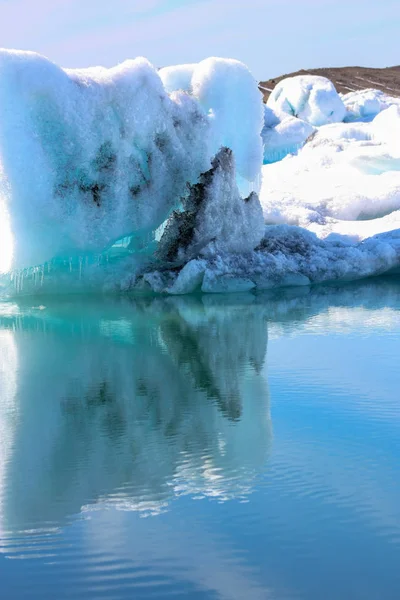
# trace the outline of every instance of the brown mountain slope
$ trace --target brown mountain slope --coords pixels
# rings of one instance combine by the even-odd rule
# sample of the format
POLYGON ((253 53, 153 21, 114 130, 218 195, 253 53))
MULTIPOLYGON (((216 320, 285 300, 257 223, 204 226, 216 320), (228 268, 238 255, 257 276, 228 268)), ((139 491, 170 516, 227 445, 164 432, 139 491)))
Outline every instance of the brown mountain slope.
POLYGON ((385 92, 390 95, 396 96, 400 96, 400 66, 384 68, 350 67, 328 68, 302 70, 265 81, 260 82, 259 86, 264 96, 264 101, 266 102, 270 93, 278 82, 285 78, 300 75, 318 75, 326 77, 333 82, 338 92, 346 93, 357 90, 369 88, 374 88, 385 92))

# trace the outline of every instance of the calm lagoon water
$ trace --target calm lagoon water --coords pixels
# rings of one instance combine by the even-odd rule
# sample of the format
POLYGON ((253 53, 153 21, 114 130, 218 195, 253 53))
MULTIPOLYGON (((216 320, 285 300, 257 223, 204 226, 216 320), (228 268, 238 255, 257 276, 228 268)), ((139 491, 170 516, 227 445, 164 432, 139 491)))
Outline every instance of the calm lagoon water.
POLYGON ((392 278, 349 285, 268 295, 208 296, 193 298, 83 299, 68 297, 0 304, 0 582, 3 599, 145 599, 152 598, 317 600, 400 599, 400 280, 392 278))

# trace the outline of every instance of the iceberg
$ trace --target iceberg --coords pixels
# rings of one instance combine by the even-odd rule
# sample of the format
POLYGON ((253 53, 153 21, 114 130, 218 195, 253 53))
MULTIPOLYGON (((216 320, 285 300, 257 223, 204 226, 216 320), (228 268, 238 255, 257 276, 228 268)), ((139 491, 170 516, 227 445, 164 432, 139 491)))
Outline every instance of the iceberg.
POLYGON ((400 199, 399 103, 368 92, 344 103, 329 80, 305 75, 280 81, 264 107, 258 85, 246 66, 234 59, 210 58, 195 64, 171 66, 156 70, 144 57, 125 62, 114 68, 62 69, 35 53, 1 50, 0 59, 0 269, 1 296, 81 292, 180 294, 241 292, 286 287, 304 287, 322 282, 357 279, 400 269, 399 229, 400 199))
POLYGON ((364 89, 350 92, 341 96, 347 112, 344 120, 349 122, 357 120, 371 121, 377 114, 391 106, 396 105, 400 106, 400 98, 393 97, 380 90, 372 89, 364 89))
POLYGON ((245 66, 237 61, 212 58, 199 63, 193 73, 191 93, 184 91, 167 92, 158 72, 146 59, 138 58, 108 70, 100 67, 80 70, 61 69, 45 58, 34 53, 2 50, 0 54, 0 211, 3 240, 7 238, 9 247, 2 247, 1 267, 3 271, 17 270, 42 264, 57 257, 71 257, 85 253, 99 253, 126 236, 134 236, 134 248, 151 253, 155 232, 185 195, 188 185, 196 183, 199 176, 210 168, 211 161, 221 146, 228 145, 235 154, 238 184, 247 194, 259 188, 262 157, 262 141, 260 135, 263 122, 263 110, 257 83, 245 66))
POLYGON ((299 75, 284 79, 278 83, 268 98, 267 105, 276 112, 283 113, 299 118, 315 126, 319 126, 343 121, 346 111, 344 104, 331 81, 324 77, 308 75, 299 75))

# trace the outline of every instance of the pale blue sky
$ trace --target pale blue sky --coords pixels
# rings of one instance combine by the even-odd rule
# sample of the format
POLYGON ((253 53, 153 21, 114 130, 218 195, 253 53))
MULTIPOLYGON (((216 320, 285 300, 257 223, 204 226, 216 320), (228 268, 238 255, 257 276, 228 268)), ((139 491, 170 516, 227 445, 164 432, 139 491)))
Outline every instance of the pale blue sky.
POLYGON ((196 61, 211 55, 233 57, 246 62, 256 77, 261 79, 308 67, 351 65, 386 66, 400 64, 400 0, 140 0, 0 0, 0 46, 38 51, 62 66, 79 67, 102 64, 108 66, 139 55, 145 56, 157 66, 196 61))

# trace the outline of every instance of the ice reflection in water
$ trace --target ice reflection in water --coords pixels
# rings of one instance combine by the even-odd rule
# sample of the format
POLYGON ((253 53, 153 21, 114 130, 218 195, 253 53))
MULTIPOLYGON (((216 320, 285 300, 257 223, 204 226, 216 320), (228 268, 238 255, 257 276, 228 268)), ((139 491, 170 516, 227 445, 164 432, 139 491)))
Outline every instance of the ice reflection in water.
POLYGON ((0 304, 0 580, 8 598, 128 599, 201 598, 304 600, 399 598, 400 505, 399 460, 398 343, 400 332, 400 280, 387 278, 354 284, 233 297, 174 298, 109 300, 43 299, 32 304, 0 304), (273 442, 266 368, 267 328, 268 332, 268 375, 272 398, 273 442))
POLYGON ((8 351, 2 381, 2 394, 8 401, 0 407, 3 423, 11 402, 17 415, 2 470, 2 529, 9 533, 58 526, 85 506, 111 504, 127 509, 155 512, 166 509, 173 496, 184 494, 216 497, 220 500, 245 497, 251 491, 254 479, 266 463, 271 441, 271 427, 267 383, 262 371, 267 345, 266 312, 262 305, 247 304, 244 298, 228 308, 222 302, 171 298, 163 300, 132 300, 77 303, 76 298, 45 307, 10 307, 10 313, 2 316, 3 334, 15 347, 14 353, 8 351))

